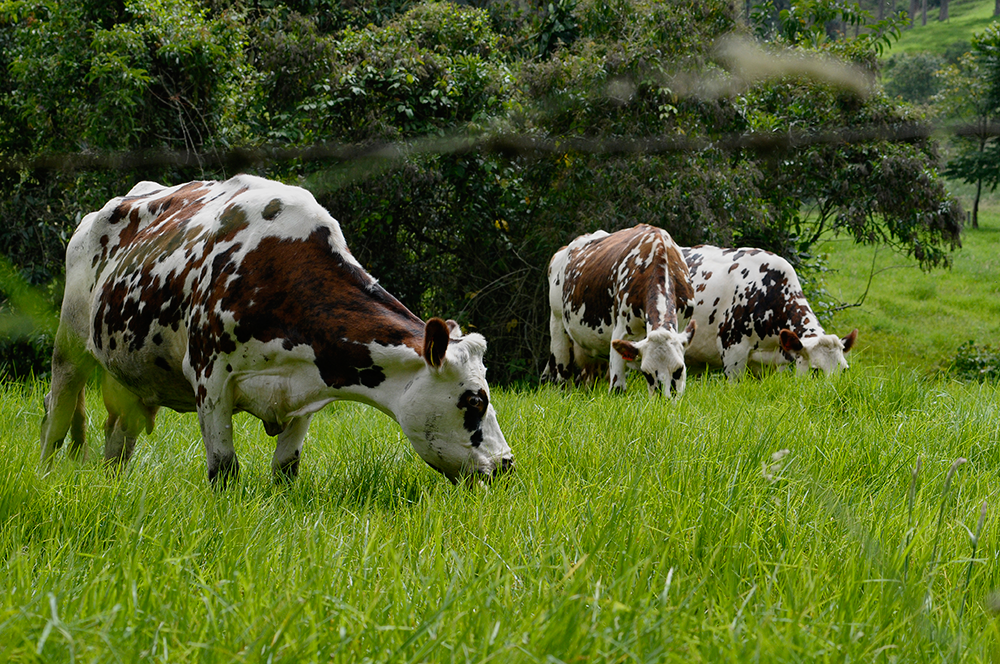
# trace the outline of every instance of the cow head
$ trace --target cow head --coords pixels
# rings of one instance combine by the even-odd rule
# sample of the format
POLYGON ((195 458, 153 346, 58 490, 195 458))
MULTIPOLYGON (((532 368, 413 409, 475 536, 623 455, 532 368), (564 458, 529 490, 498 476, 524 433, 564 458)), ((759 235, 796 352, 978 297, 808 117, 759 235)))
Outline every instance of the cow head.
POLYGON ((796 372, 800 375, 804 374, 811 370, 828 375, 849 366, 844 356, 853 347, 859 330, 855 329, 842 339, 832 334, 800 338, 791 330, 785 329, 780 332, 780 347, 795 358, 796 372))
POLYGON ((418 455, 434 468, 456 483, 460 480, 488 479, 513 468, 513 458, 492 406, 483 358, 487 344, 480 334, 460 335, 456 325, 433 317, 426 323, 422 361, 423 365, 407 384, 396 414, 399 423, 418 455))
POLYGON ((683 332, 665 328, 660 328, 650 331, 645 338, 637 342, 632 342, 622 339, 612 340, 612 346, 625 360, 631 366, 640 370, 646 378, 651 396, 661 389, 668 397, 675 393, 678 397, 684 392, 686 380, 685 351, 696 331, 696 323, 693 319, 683 332))

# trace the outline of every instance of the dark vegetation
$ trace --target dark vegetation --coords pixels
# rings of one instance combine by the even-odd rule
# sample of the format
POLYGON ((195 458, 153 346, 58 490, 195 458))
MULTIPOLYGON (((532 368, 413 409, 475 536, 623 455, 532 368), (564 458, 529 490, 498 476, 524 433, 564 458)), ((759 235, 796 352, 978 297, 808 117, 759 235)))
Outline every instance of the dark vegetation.
POLYGON ((950 373, 954 376, 962 379, 984 381, 1000 381, 1000 347, 995 348, 976 344, 972 341, 967 341, 959 346, 950 373))
MULTIPOLYGON (((919 134, 899 142, 881 136, 911 126, 918 118, 874 85, 882 51, 903 24, 896 14, 883 19, 830 0, 756 4, 748 17, 723 0, 485 0, 454 2, 295 0, 165 0, 138 4, 99 0, 8 0, 0 7, 0 251, 58 307, 64 243, 81 217, 144 178, 169 183, 234 175, 219 157, 238 147, 349 144, 415 146, 404 159, 290 159, 248 165, 246 171, 306 185, 341 223, 354 255, 418 316, 445 315, 488 336, 492 380, 535 379, 548 353, 545 267, 550 254, 578 233, 647 223, 665 228, 681 243, 751 244, 778 251, 808 272, 814 243, 829 233, 846 233, 858 242, 887 244, 928 268, 947 264, 965 216, 938 179, 936 146, 919 134), (196 156, 181 166, 137 158, 116 169, 74 170, 61 153, 155 155, 167 150, 196 156), (747 58, 801 63, 809 55, 832 56, 853 66, 847 88, 825 69, 790 66, 764 78, 744 69, 747 58), (727 57, 719 41, 734 32, 747 38, 742 57, 727 57), (515 141, 488 141, 513 136, 547 149, 515 150, 515 141), (867 132, 849 141, 828 138, 847 128, 867 132), (581 148, 578 139, 599 139, 595 149, 581 148), (664 138, 695 149, 672 149, 664 138)), ((14 335, 0 350, 6 376, 46 371, 50 323, 14 335)))

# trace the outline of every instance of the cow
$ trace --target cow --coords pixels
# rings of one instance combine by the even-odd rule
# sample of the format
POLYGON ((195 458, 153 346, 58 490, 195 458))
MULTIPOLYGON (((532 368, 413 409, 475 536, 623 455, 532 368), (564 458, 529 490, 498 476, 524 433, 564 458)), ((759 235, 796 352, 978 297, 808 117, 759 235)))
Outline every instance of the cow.
POLYGON ((103 369, 101 388, 107 411, 104 457, 113 468, 126 465, 141 430, 151 434, 159 407, 198 414, 210 483, 224 486, 237 477, 239 466, 233 442, 232 415, 242 410, 260 418, 268 435, 277 437, 271 467, 276 481, 296 478, 303 443, 312 415, 334 400, 352 400, 372 405, 396 420, 421 459, 455 483, 489 479, 513 467, 513 456, 496 418, 483 362, 487 342, 477 333, 462 336, 457 324, 434 317, 424 323, 384 289, 350 253, 338 222, 305 189, 243 174, 224 181, 197 181, 170 187, 146 181, 82 219, 66 250, 66 286, 52 360, 52 381, 41 429, 41 462, 46 468, 69 430, 71 456, 81 458, 85 440, 84 386, 98 365, 103 369))
POLYGON ((564 382, 580 371, 584 382, 592 382, 608 361, 609 391, 625 391, 625 367, 637 369, 644 375, 651 395, 659 391, 679 396, 684 392, 686 377, 684 350, 691 340, 697 325, 693 320, 682 333, 677 326, 677 309, 691 298, 691 288, 687 268, 679 249, 667 231, 641 224, 612 234, 601 231, 578 237, 554 254, 548 265, 551 353, 542 377, 543 381, 564 382))
POLYGON ((709 245, 700 245, 681 249, 690 272, 693 294, 681 313, 682 319, 698 322, 699 336, 687 347, 686 360, 691 365, 721 366, 730 381, 737 381, 747 368, 757 374, 762 366, 783 366, 793 364, 799 374, 812 370, 828 374, 849 367, 844 355, 854 346, 858 332, 857 328, 843 338, 825 333, 804 295, 795 271, 787 261, 774 253, 754 248, 721 248, 709 245))

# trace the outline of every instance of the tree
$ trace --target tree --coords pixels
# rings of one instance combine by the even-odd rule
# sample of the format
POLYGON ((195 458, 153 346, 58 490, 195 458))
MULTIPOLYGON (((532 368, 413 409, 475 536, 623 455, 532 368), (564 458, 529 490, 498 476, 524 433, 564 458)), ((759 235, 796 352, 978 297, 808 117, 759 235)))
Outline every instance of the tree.
POLYGON ((941 83, 936 74, 946 62, 940 57, 930 53, 919 53, 913 54, 902 53, 892 55, 886 60, 882 73, 885 92, 891 97, 899 97, 912 104, 927 104, 938 91, 941 83))
POLYGON ((972 226, 978 229, 978 212, 983 186, 994 190, 1000 182, 1000 145, 991 127, 1000 117, 1000 27, 994 24, 973 37, 972 50, 960 58, 958 62, 943 69, 940 76, 944 87, 937 97, 937 105, 943 118, 958 123, 961 133, 954 140, 954 146, 958 154, 948 162, 945 174, 976 186, 972 215, 972 226))
MULTIPOLYGON (((956 239, 955 206, 937 178, 933 146, 927 140, 826 139, 854 128, 896 128, 911 120, 906 110, 881 94, 825 82, 793 63, 851 62, 851 80, 873 78, 880 52, 899 25, 895 17, 877 23, 855 3, 838 0, 764 0, 750 3, 754 33, 769 41, 766 55, 791 65, 774 77, 741 81, 740 63, 726 60, 715 45, 738 26, 735 4, 729 0, 564 0, 550 3, 389 0, 348 4, 329 0, 158 0, 144 3, 89 0, 0 1, 0 154, 20 164, 66 152, 181 148, 200 158, 214 150, 267 143, 307 152, 328 142, 398 146, 363 160, 276 160, 248 171, 307 184, 341 223, 354 255, 420 316, 447 314, 490 339, 491 375, 503 382, 537 376, 546 357, 545 265, 553 252, 578 233, 649 223, 665 228, 682 243, 750 244, 778 251, 801 265, 820 235, 847 232, 857 241, 887 243, 927 267, 947 263, 947 250, 956 239), (771 146, 739 147, 748 138, 775 138, 771 146)), ((64 170, 0 167, 0 249, 36 283, 51 283, 54 302, 63 244, 76 220, 143 178, 169 182, 231 175, 224 166, 64 170)), ((0 343, 0 361, 15 354, 0 343)))
MULTIPOLYGON (((809 256, 813 244, 826 234, 849 234, 856 242, 885 244, 916 258, 924 268, 949 263, 948 250, 958 245, 962 213, 957 201, 948 195, 933 172, 936 166, 935 146, 929 141, 893 142, 874 133, 865 139, 839 142, 821 141, 764 155, 760 162, 764 179, 760 190, 775 212, 762 229, 747 229, 747 235, 757 234, 786 257, 809 256)), ((744 94, 740 106, 746 109, 749 127, 759 132, 819 134, 849 128, 867 127, 888 130, 912 122, 906 110, 875 90, 866 95, 806 76, 785 76, 756 85, 744 94)), ((779 43, 806 53, 836 55, 858 66, 854 76, 874 75, 875 59, 887 41, 898 35, 898 17, 879 23, 855 6, 820 1, 793 2, 792 10, 779 13, 779 43), (831 37, 822 27, 834 19, 849 25, 864 23, 867 29, 856 38, 831 37)))

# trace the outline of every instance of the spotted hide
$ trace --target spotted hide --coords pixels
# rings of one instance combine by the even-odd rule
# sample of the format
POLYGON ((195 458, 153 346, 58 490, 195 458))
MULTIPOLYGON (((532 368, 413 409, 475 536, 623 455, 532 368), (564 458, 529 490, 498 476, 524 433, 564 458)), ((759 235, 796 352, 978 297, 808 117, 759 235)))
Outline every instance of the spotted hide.
POLYGON ((686 376, 684 349, 691 340, 696 326, 693 322, 682 332, 678 332, 676 307, 685 305, 691 294, 688 273, 679 249, 667 232, 647 224, 610 234, 600 231, 577 238, 554 254, 548 268, 550 315, 551 354, 542 379, 560 382, 570 379, 578 369, 583 382, 592 382, 608 361, 610 390, 625 390, 625 367, 637 368, 645 376, 651 395, 658 390, 679 395, 684 391, 686 376))
POLYGON ((142 429, 150 434, 159 407, 198 414, 205 447, 209 480, 226 482, 239 471, 232 430, 232 413, 243 410, 261 419, 268 434, 278 437, 271 467, 276 479, 296 477, 303 443, 312 414, 330 402, 343 399, 372 404, 396 420, 422 459, 453 481, 489 476, 512 467, 512 455, 496 418, 482 360, 487 344, 478 333, 462 337, 453 321, 421 321, 378 284, 350 254, 338 223, 303 189, 246 175, 221 182, 192 182, 170 188, 145 181, 82 220, 67 248, 67 283, 52 362, 52 384, 41 429, 41 458, 45 467, 69 430, 72 456, 80 457, 84 446, 83 386, 97 365, 103 368, 102 391, 109 415, 105 428, 105 458, 125 464, 142 429))
POLYGON ((698 323, 699 336, 686 350, 687 363, 722 367, 730 380, 737 380, 747 368, 756 373, 761 366, 794 364, 800 374, 812 369, 828 374, 849 366, 844 356, 852 347, 857 337, 856 329, 842 339, 824 332, 803 293, 795 271, 786 260, 770 252, 753 248, 728 249, 707 245, 682 249, 689 270, 694 291, 681 316, 698 323))

